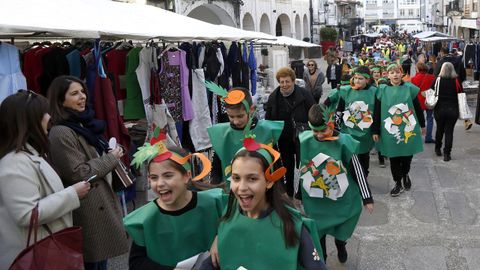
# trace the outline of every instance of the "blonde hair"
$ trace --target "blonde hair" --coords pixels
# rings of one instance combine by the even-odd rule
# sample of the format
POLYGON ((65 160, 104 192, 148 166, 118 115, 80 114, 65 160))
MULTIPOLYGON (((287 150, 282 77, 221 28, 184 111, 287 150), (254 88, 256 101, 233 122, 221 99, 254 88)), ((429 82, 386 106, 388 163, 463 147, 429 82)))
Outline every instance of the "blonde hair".
POLYGON ((440 71, 438 76, 442 78, 450 79, 454 79, 457 78, 457 74, 454 67, 452 63, 448 62, 444 62, 446 63, 443 63, 440 71))
POLYGON ((318 67, 317 62, 315 60, 311 59, 310 58, 307 62, 307 67, 308 65, 308 64, 313 63, 316 70, 318 67))
POLYGON ((276 76, 277 82, 279 82, 280 78, 286 77, 290 77, 294 83, 296 76, 294 70, 289 67, 284 67, 282 68, 281 68, 277 71, 276 76))

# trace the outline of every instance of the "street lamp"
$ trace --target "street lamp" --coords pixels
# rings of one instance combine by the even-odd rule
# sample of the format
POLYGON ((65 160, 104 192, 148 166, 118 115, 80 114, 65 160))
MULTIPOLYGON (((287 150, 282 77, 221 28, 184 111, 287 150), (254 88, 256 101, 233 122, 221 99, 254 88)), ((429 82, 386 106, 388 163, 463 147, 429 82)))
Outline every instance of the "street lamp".
POLYGON ((328 25, 328 18, 329 6, 328 2, 326 2, 324 3, 325 19, 325 25, 328 25))

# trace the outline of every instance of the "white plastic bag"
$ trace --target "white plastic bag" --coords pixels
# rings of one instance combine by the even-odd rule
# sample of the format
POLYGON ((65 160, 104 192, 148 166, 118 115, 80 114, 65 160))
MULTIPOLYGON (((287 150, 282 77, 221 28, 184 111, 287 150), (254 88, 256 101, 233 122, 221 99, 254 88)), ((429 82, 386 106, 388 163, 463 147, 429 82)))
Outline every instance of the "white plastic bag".
POLYGON ((465 93, 458 93, 458 97, 459 113, 459 119, 464 120, 470 119, 473 118, 473 115, 468 105, 466 95, 465 93))

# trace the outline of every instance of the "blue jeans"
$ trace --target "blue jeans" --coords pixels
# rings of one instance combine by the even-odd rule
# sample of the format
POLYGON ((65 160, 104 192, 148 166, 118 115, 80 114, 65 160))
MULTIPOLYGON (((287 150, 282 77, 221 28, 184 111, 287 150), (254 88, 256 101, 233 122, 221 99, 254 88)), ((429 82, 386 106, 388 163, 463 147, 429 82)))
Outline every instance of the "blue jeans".
POLYGON ((433 125, 434 121, 433 114, 433 110, 426 109, 426 132, 425 141, 429 141, 433 140, 432 134, 433 130, 433 125))

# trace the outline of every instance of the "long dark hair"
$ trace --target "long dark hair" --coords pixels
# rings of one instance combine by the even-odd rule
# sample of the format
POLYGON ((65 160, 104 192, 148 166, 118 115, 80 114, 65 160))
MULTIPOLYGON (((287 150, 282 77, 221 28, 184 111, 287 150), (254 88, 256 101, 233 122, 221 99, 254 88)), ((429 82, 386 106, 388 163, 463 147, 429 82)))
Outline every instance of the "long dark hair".
MULTIPOLYGON (((282 221, 283 225, 284 238, 286 247, 293 247, 298 243, 299 237, 295 230, 295 226, 292 215, 287 208, 287 206, 294 208, 290 200, 287 196, 280 182, 276 181, 272 187, 266 191, 266 199, 269 204, 278 215, 282 221)), ((262 171, 265 171, 269 165, 265 158, 259 153, 255 151, 242 150, 236 154, 232 161, 232 165, 239 157, 258 159, 262 167, 262 171)), ((232 216, 233 211, 236 206, 236 198, 232 191, 230 191, 226 213, 221 220, 225 221, 229 220, 232 216)))
POLYGON ((26 147, 27 143, 31 145, 41 156, 45 157, 48 150, 48 138, 43 128, 41 123, 44 116, 48 111, 48 100, 44 97, 28 90, 20 90, 15 94, 9 96, 0 104, 0 158, 13 151, 17 152, 21 151, 25 151, 30 153, 26 147))
POLYGON ((88 101, 88 91, 85 83, 81 80, 73 76, 63 75, 54 79, 50 85, 48 89, 47 96, 50 103, 50 107, 51 121, 52 125, 56 125, 63 122, 69 118, 70 114, 63 105, 65 98, 66 93, 73 82, 79 83, 83 88, 88 101))

